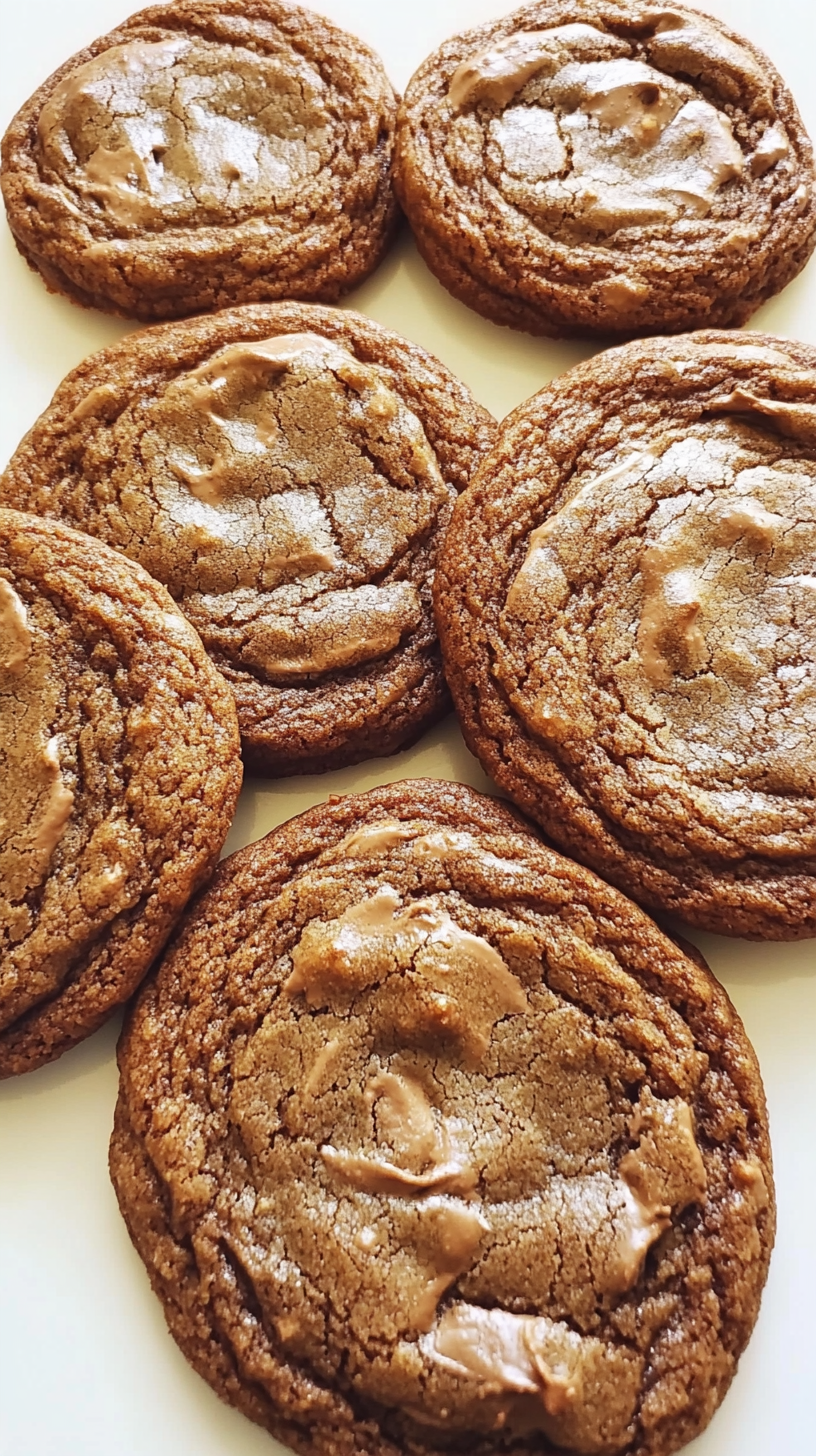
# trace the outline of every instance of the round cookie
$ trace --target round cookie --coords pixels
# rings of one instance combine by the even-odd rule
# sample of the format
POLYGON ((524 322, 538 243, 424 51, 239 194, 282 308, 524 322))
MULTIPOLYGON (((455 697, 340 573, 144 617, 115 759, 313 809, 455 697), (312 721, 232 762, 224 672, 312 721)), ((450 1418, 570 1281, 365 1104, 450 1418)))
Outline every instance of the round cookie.
POLYGON ((460 785, 418 780, 328 802, 225 861, 136 1003, 120 1044, 121 1085, 111 1149, 112 1178, 128 1226, 181 1350, 216 1391, 297 1451, 316 1456, 544 1455, 558 1451, 665 1456, 703 1429, 726 1391, 756 1316, 774 1232, 773 1187, 764 1099, 756 1060, 734 1009, 700 957, 693 960, 622 895, 540 843, 511 810, 460 785))
POLYGON ((388 246, 398 216, 390 178, 396 101, 380 60, 369 47, 319 15, 283 0, 178 0, 141 11, 70 59, 48 79, 15 116, 2 143, 2 186, 10 227, 19 251, 50 287, 85 305, 145 320, 177 317, 244 302, 282 298, 335 300, 374 270, 388 246))
POLYGON ((545 0, 451 39, 423 63, 409 84, 398 117, 395 184, 426 263, 453 295, 491 320, 536 334, 637 334, 740 324, 799 272, 812 252, 816 230, 812 147, 792 96, 765 54, 717 20, 683 6, 661 7, 642 0, 545 0))
POLYGON ((0 484, 1 502, 59 518, 97 536, 138 561, 171 590, 235 693, 247 763, 268 774, 317 771, 396 751, 412 741, 449 706, 432 613, 431 586, 438 536, 448 520, 452 502, 495 437, 496 424, 449 371, 418 347, 352 312, 289 304, 250 307, 138 333, 87 360, 66 379, 49 407, 14 456, 0 484))
POLYGON ((553 841, 653 910, 670 911, 708 930, 760 939, 799 939, 816 934, 816 412, 816 350, 771 336, 709 332, 624 345, 572 370, 505 420, 496 446, 455 511, 437 575, 436 609, 448 677, 467 742, 502 788, 541 824, 553 841))
POLYGON ((190 627, 161 586, 105 545, 56 523, 0 508, 0 1031, 0 1078, 27 1071, 55 1058, 96 1029, 137 987, 192 893, 208 878, 227 835, 242 781, 237 726, 229 692, 190 627))

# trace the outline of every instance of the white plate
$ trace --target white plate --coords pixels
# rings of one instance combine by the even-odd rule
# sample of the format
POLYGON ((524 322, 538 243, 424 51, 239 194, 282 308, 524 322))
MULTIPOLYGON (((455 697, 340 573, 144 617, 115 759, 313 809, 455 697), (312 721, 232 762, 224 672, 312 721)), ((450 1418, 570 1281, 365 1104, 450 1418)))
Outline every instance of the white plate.
MULTIPOLYGON (((125 1233, 107 1177, 106 1154, 117 1080, 113 1057, 117 1026, 112 1024, 54 1065, 0 1087, 0 1449, 9 1456, 224 1456, 270 1456, 284 1449, 218 1400, 188 1366, 165 1331, 163 1315, 125 1233)), ((801 1456, 814 1449, 811 1384, 816 1372, 812 1324, 816 1303, 816 1163, 816 946, 764 946, 695 935, 736 1003, 760 1056, 771 1112, 779 1206, 779 1235, 759 1324, 730 1394, 706 1433, 688 1449, 689 1456, 801 1456)), ((498 417, 592 350, 589 346, 539 341, 490 325, 450 299, 429 275, 406 238, 349 303, 435 352, 498 417)), ((51 296, 22 262, 0 223, 0 276, 3 288, 0 349, 0 457, 4 462, 67 371, 87 354, 129 330, 129 326, 51 296)), ((401 757, 321 777, 246 785, 228 847, 234 849, 330 794, 410 775, 431 774, 487 786, 451 719, 401 757)), ((2 125, 55 66, 128 14, 126 0, 3 0, 0 111, 2 125)), ((394 84, 401 88, 420 61, 449 34, 515 7, 504 0, 317 0, 319 8, 379 49, 394 84)), ((797 96, 811 134, 816 136, 816 10, 809 0, 709 0, 709 9, 758 42, 772 56, 797 96)), ((755 326, 816 343, 816 261, 797 282, 755 316, 755 326)))

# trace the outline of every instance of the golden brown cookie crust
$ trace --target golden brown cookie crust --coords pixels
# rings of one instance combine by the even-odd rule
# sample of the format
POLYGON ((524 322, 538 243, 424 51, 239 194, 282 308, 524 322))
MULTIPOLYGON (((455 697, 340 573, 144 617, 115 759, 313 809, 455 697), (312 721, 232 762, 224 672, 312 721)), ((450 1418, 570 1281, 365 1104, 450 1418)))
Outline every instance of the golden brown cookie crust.
POLYGON ((9 222, 18 249, 51 288, 81 304, 148 321, 285 297, 333 302, 375 269, 390 241, 398 215, 390 177, 396 101, 379 59, 370 48, 323 17, 284 0, 183 0, 139 12, 66 62, 16 114, 3 140, 2 185, 9 222))
POLYGON ((438 540, 457 492, 465 487, 495 436, 496 424, 455 377, 424 350, 351 311, 288 303, 247 307, 135 334, 83 362, 61 385, 51 405, 19 448, 0 484, 0 501, 58 519, 105 539, 165 583, 192 622, 235 693, 247 763, 268 774, 318 771, 397 751, 412 742, 448 705, 432 611, 431 584, 438 540))
POLYGON ((798 939, 816 934, 816 778, 813 759, 814 649, 813 588, 816 354, 810 347, 765 335, 707 332, 622 346, 579 366, 519 408, 503 425, 498 444, 456 509, 437 572, 435 604, 448 677, 468 744, 501 787, 561 846, 646 905, 713 931, 762 939, 798 939))
POLYGON ((537 334, 631 335, 740 324, 802 269, 813 248, 816 231, 812 146, 788 89, 763 52, 719 21, 685 6, 659 7, 636 0, 545 0, 451 39, 423 63, 409 84, 398 117, 395 185, 426 263, 450 292, 489 319, 537 334))
POLYGON ((89 1034, 131 995, 164 943, 188 898, 209 876, 228 832, 241 784, 238 732, 232 699, 189 625, 161 586, 109 548, 60 524, 5 509, 0 511, 0 751, 3 761, 0 870, 0 1078, 27 1071, 53 1059, 89 1034))
POLYGON ((443 1451, 530 1456, 565 1450, 666 1456, 702 1430, 724 1394, 755 1319, 773 1237, 773 1190, 764 1098, 755 1057, 723 988, 623 896, 541 844, 511 810, 460 785, 425 780, 398 784, 321 805, 224 862, 136 1004, 120 1044, 120 1090, 110 1165, 122 1212, 181 1350, 218 1393, 299 1452, 336 1456, 432 1456, 443 1451))

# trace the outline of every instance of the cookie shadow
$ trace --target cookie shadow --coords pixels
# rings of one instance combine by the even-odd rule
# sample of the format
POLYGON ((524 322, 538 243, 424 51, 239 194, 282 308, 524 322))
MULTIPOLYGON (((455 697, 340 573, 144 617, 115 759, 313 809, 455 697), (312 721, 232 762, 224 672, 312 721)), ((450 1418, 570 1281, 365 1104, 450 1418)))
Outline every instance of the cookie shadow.
POLYGON ((0 1107, 11 1104, 22 1098, 29 1100, 37 1096, 49 1097, 97 1074, 102 1067, 115 1062, 115 1051, 124 1013, 120 1008, 99 1030, 54 1061, 33 1071, 8 1079, 0 1084, 0 1107))
POLYGON ((714 935, 677 922, 671 929, 698 947, 718 979, 737 986, 763 986, 799 981, 812 981, 816 979, 816 939, 793 942, 760 942, 714 935))
POLYGON ((0 465, 4 466, 24 433, 48 405, 54 392, 66 374, 90 354, 112 343, 136 328, 138 324, 83 308, 60 295, 49 293, 39 275, 31 269, 17 251, 8 228, 0 224, 0 274, 3 278, 3 316, 7 357, 15 372, 19 413, 4 415, 0 432, 0 465))
POLYGON ((380 785, 411 778, 432 778, 464 783, 482 792, 497 796, 499 792, 464 744, 455 714, 451 714, 430 729, 415 745, 391 757, 367 760, 351 767, 322 774, 276 779, 246 778, 230 831, 222 852, 222 858, 259 839, 283 822, 325 801, 333 794, 361 793, 380 785))
POLYGON ((537 337, 488 321, 452 297, 435 278, 421 258, 408 224, 404 220, 394 245, 375 273, 343 302, 430 351, 458 376, 481 402, 499 419, 566 370, 599 352, 603 343, 585 339, 557 340, 537 337))

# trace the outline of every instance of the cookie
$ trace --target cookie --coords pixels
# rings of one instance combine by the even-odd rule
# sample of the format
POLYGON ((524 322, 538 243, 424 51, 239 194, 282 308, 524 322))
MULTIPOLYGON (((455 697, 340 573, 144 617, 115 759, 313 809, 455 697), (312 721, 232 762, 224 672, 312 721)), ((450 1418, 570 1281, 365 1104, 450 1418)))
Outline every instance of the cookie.
POLYGON ((112 1179, 128 1226, 181 1350, 216 1391, 297 1451, 316 1456, 405 1456, 590 1453, 666 1456, 702 1429, 723 1397, 755 1320, 774 1232, 773 1189, 764 1097, 755 1058, 735 1010, 700 958, 692 959, 622 895, 540 843, 511 810, 460 785, 425 779, 334 800, 298 817, 224 862, 137 1002, 120 1044, 120 1093, 111 1148, 112 1179))
POLYGON ((238 732, 230 693, 206 657, 199 640, 162 587, 107 546, 56 523, 0 508, 0 1078, 27 1071, 53 1059, 96 1029, 136 989, 191 895, 209 876, 228 832, 241 783, 238 732))
POLYGON ((334 301, 373 271, 387 247, 398 216, 390 179, 396 100, 379 59, 369 47, 322 17, 283 0, 179 0, 145 9, 73 57, 47 80, 15 116, 2 143, 2 185, 9 223, 18 249, 49 287, 83 305, 145 320, 173 318, 244 302, 289 298, 334 301))
POLYGON ((423 64, 409 83, 399 117, 394 182, 426 263, 453 295, 491 320, 536 334, 630 335, 740 324, 800 271, 812 252, 816 230, 812 147, 792 96, 765 54, 715 19, 683 6, 659 7, 642 0, 545 0, 449 40, 423 64))
POLYGON ((799 939, 816 934, 816 447, 816 350, 768 335, 709 332, 624 345, 577 367, 519 408, 503 425, 498 443, 454 513, 437 576, 437 612, 448 676, 467 742, 496 781, 560 846, 651 909, 670 912, 703 929, 758 939, 799 939))
POLYGON ((438 534, 448 522, 452 501, 495 436, 495 422, 444 367, 415 345, 351 312, 290 304, 250 307, 136 334, 84 362, 63 383, 50 406, 16 453, 0 485, 0 501, 77 525, 137 560, 172 592, 235 693, 247 763, 267 775, 318 771, 397 751, 413 740, 449 706, 433 620, 431 588, 438 534))

